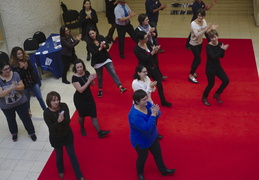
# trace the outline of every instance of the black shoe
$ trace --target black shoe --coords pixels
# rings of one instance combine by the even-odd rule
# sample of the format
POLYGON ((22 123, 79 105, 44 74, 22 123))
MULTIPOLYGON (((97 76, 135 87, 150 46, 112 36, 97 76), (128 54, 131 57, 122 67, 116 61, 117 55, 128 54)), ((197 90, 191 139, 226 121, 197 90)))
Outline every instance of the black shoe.
POLYGON ((212 97, 216 99, 218 103, 222 104, 223 103, 220 99, 220 95, 216 93, 217 94, 212 95, 214 96, 212 97))
POLYGON ((166 50, 160 48, 159 50, 158 48, 158 53, 162 53, 166 50))
POLYGON ((104 91, 100 90, 98 92, 98 97, 102 97, 103 92, 104 91))
POLYGON ((172 106, 172 103, 166 101, 162 101, 161 103, 163 107, 164 106, 168 107, 172 106))
POLYGON ((116 41, 111 38, 111 42, 114 43, 116 43, 116 41))
POLYGON ((166 169, 165 171, 161 172, 163 176, 169 175, 173 174, 176 170, 177 169, 166 169))
POLYGON ((86 136, 86 132, 84 128, 80 128, 82 129, 80 131, 82 136, 86 136))
POLYGON ((64 179, 64 173, 58 173, 60 179, 64 179))
POLYGON ((164 80, 168 78, 167 76, 162 76, 162 80, 164 80))
POLYGON ((202 97, 202 101, 206 106, 210 106, 210 104, 207 99, 207 97, 206 99, 203 95, 202 97))
POLYGON ((190 46, 186 46, 187 51, 188 50, 191 50, 191 47, 190 46))
POLYGON ((12 137, 13 142, 16 142, 18 138, 18 134, 13 134, 12 137))
POLYGON ((138 173, 138 180, 145 180, 145 179, 142 173, 138 173))
POLYGON ((107 130, 105 131, 102 130, 98 132, 98 134, 99 138, 103 138, 105 136, 110 133, 110 130, 107 130))
POLYGON ((89 53, 88 55, 87 53, 87 59, 85 60, 90 61, 91 58, 89 53))
POLYGON ((120 58, 123 59, 125 59, 124 54, 120 54, 120 58))
POLYGON ((164 137, 162 135, 158 134, 158 139, 162 139, 164 137))
POLYGON ((70 82, 66 80, 65 80, 61 82, 65 84, 70 84, 70 82))
POLYGON ((34 143, 37 139, 36 135, 34 134, 30 135, 30 136, 33 142, 34 140, 34 143))
POLYGON ((123 87, 120 87, 120 93, 125 93, 123 92, 127 91, 127 89, 123 87))

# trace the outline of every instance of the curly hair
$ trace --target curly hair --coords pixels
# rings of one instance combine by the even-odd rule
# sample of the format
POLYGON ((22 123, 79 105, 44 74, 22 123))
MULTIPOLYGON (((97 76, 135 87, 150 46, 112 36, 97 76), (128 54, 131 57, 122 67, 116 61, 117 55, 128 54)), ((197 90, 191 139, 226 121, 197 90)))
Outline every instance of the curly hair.
POLYGON ((15 68, 19 67, 19 61, 20 61, 17 57, 17 53, 19 50, 22 51, 23 55, 23 61, 28 61, 29 59, 29 57, 25 51, 20 47, 17 46, 13 48, 11 52, 10 61, 11 66, 15 68))

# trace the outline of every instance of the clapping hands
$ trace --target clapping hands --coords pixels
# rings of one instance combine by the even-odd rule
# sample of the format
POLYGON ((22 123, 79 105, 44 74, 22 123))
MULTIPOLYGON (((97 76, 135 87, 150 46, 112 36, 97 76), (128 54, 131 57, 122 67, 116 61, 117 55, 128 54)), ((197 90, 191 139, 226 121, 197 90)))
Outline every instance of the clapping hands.
POLYGON ((157 104, 153 104, 153 106, 151 108, 152 114, 153 116, 157 116, 158 112, 160 109, 159 105, 157 104))
POLYGON ((227 50, 229 46, 228 44, 224 45, 222 42, 221 48, 224 50, 227 50))

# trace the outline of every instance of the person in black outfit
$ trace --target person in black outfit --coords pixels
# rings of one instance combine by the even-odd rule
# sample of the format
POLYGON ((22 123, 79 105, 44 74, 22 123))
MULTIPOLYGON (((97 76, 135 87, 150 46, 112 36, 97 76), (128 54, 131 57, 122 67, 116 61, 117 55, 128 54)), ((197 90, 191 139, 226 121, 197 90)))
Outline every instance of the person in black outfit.
MULTIPOLYGON (((89 28, 94 27, 98 31, 97 27, 98 19, 96 11, 91 7, 91 3, 90 0, 84 0, 83 2, 83 6, 81 11, 80 12, 80 21, 82 25, 82 40, 86 41, 87 44, 87 33, 89 29, 89 28)), ((90 61, 91 57, 90 58, 90 53, 88 49, 88 46, 86 46, 87 54, 87 61, 90 61)))
POLYGON ((106 6, 106 16, 109 24, 111 24, 111 28, 110 28, 106 37, 105 38, 109 44, 110 43, 112 42, 115 43, 114 38, 113 40, 113 35, 116 28, 115 18, 114 9, 118 2, 116 1, 118 0, 105 0, 106 6))
MULTIPOLYGON (((197 20, 197 13, 199 9, 204 9, 206 11, 210 10, 215 4, 216 6, 216 0, 213 0, 210 5, 206 4, 201 0, 195 0, 195 1, 192 5, 192 10, 193 16, 191 20, 191 22, 195 20, 196 18, 197 20)), ((191 37, 191 33, 190 33, 187 39, 186 44, 186 49, 189 49, 190 51, 190 46, 189 42, 191 37)), ((205 35, 209 43, 209 38, 206 32, 205 35)))
MULTIPOLYGON (((146 0, 145 3, 145 5, 146 13, 149 19, 149 24, 152 25, 150 26, 155 28, 156 37, 155 35, 154 37, 154 42, 156 45, 160 45, 158 43, 157 35, 158 37, 157 26, 159 14, 159 11, 162 10, 163 10, 168 6, 165 4, 160 4, 162 3, 158 0, 146 0)), ((160 48, 158 52, 160 53, 165 51, 164 50, 160 48)))
POLYGON ((92 123, 98 134, 99 138, 102 138, 107 135, 110 131, 108 130, 104 131, 100 129, 99 123, 97 118, 96 105, 95 101, 92 95, 92 93, 90 87, 94 85, 96 76, 95 74, 90 74, 86 69, 84 62, 80 59, 77 59, 75 63, 73 69, 74 73, 75 73, 72 78, 72 83, 76 90, 74 94, 74 104, 79 114, 78 121, 81 128, 81 134, 82 136, 86 136, 86 132, 84 127, 85 117, 90 116, 92 121, 92 123))
POLYGON ((225 45, 221 42, 218 41, 218 34, 216 30, 211 30, 208 34, 209 37, 211 41, 210 42, 206 47, 207 58, 206 69, 206 75, 208 80, 208 84, 205 89, 202 96, 202 101, 205 105, 210 106, 210 104, 207 99, 209 94, 215 83, 215 76, 217 76, 222 82, 213 97, 214 98, 216 99, 218 103, 223 103, 220 99, 220 95, 227 86, 229 84, 229 80, 227 75, 222 67, 220 63, 220 58, 223 58, 226 50, 228 49, 229 45, 225 45))
POLYGON ((77 58, 74 47, 79 43, 82 37, 82 35, 80 34, 76 36, 76 40, 71 36, 70 31, 66 26, 62 26, 60 29, 60 34, 62 49, 61 53, 62 57, 63 67, 62 78, 62 82, 66 84, 70 84, 70 83, 67 79, 67 73, 69 69, 71 63, 75 63, 74 62, 77 58))
POLYGON ((140 31, 137 35, 139 42, 135 48, 134 49, 135 56, 136 56, 138 60, 138 64, 140 64, 147 68, 147 69, 149 76, 150 77, 154 80, 157 81, 157 87, 162 106, 170 107, 173 104, 167 101, 166 100, 164 94, 162 82, 162 77, 160 73, 159 68, 156 64, 156 58, 158 58, 158 56, 157 54, 160 47, 161 46, 152 46, 152 45, 148 40, 148 36, 144 31, 140 31))
POLYGON ((44 120, 49 130, 49 138, 51 146, 55 148, 56 156, 56 164, 58 172, 59 177, 62 179, 64 178, 64 174, 63 151, 63 147, 65 147, 67 151, 69 157, 73 168, 76 175, 77 179, 81 180, 85 180, 81 172, 74 148, 74 138, 72 130, 69 124, 70 124, 70 115, 69 110, 67 104, 59 102, 61 101, 61 99, 60 94, 54 91, 52 91, 47 94, 46 101, 48 108, 44 110, 44 120))
POLYGON ((87 42, 89 49, 89 50, 92 55, 91 65, 95 70, 97 74, 98 78, 98 86, 99 90, 98 93, 98 97, 102 97, 103 92, 102 88, 103 76, 103 68, 104 68, 108 71, 116 85, 120 88, 120 93, 124 93, 127 89, 123 87, 121 82, 117 74, 113 65, 111 57, 108 52, 107 49, 109 48, 109 44, 105 42, 105 40, 103 36, 98 33, 96 29, 92 28, 91 27, 88 33, 89 38, 88 36, 89 41, 87 42))

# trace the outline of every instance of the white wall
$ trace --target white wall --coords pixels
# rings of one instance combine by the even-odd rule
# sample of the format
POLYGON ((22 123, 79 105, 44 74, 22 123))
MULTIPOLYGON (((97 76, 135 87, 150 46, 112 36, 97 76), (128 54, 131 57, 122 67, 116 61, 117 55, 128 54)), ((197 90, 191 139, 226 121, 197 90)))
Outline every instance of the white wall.
MULTIPOLYGON (((60 0, 60 2, 62 2, 66 5, 68 9, 73 9, 78 11, 79 13, 82 8, 83 4, 83 0, 60 0)), ((105 9, 105 0, 90 0, 92 8, 98 12, 104 11, 105 9)))
POLYGON ((59 29, 61 25, 61 15, 60 0, 0 0, 0 10, 4 32, 5 36, 4 43, 0 43, 0 50, 7 52, 9 55, 11 50, 14 46, 19 46, 23 47, 23 42, 28 38, 32 37, 36 31, 42 31, 48 37, 52 33, 59 33, 59 29))
POLYGON ((259 0, 253 0, 254 13, 254 17, 256 26, 259 26, 259 0))

